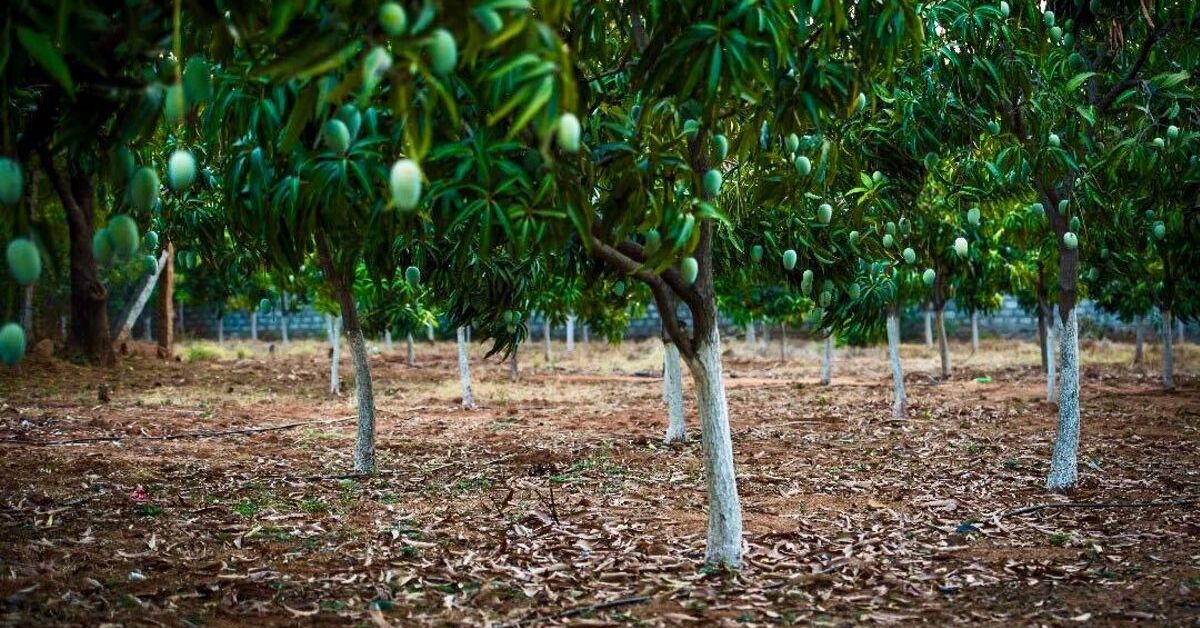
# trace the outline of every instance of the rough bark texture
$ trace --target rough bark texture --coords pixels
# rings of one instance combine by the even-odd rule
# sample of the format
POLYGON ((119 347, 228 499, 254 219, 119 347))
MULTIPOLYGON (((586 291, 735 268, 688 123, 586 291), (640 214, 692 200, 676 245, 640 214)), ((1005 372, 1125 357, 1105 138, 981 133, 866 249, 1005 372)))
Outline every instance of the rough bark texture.
POLYGON ((368 358, 367 348, 357 314, 357 307, 352 291, 352 274, 337 268, 324 235, 319 233, 316 238, 319 256, 326 278, 338 299, 341 309, 341 318, 350 346, 352 360, 355 368, 355 383, 358 419, 356 441, 354 452, 354 472, 359 473, 369 473, 375 471, 375 409, 373 397, 373 387, 368 358))
POLYGON ((704 453, 709 512, 706 554, 706 563, 734 568, 740 567, 742 559, 742 518, 738 494, 726 397, 722 376, 720 341, 716 323, 707 321, 706 335, 696 337, 694 344, 695 356, 687 361, 695 383, 704 453))
POLYGON ((73 167, 69 175, 69 183, 62 178, 54 167, 48 152, 42 152, 42 165, 55 188, 65 209, 69 235, 70 305, 70 322, 66 345, 68 352, 84 356, 91 363, 106 366, 115 365, 116 359, 111 340, 107 311, 108 292, 101 280, 92 251, 92 240, 94 233, 94 189, 87 174, 73 167))
POLYGON ((667 408, 668 420, 668 425, 664 439, 664 443, 682 443, 687 441, 682 391, 682 371, 680 354, 677 347, 668 339, 663 339, 664 351, 663 386, 663 397, 667 408))
POLYGON ((941 378, 944 380, 949 379, 951 375, 951 366, 949 346, 945 326, 944 309, 938 309, 935 316, 937 328, 937 335, 940 357, 941 378))
POLYGON ((832 374, 833 350, 833 345, 832 332, 826 335, 823 345, 823 349, 822 364, 820 380, 820 385, 830 385, 832 374))
POLYGON ((574 350, 575 323, 576 319, 574 315, 572 314, 567 316, 566 325, 566 347, 565 351, 571 354, 574 350))
POLYGON ((1164 390, 1173 391, 1175 387, 1173 376, 1173 338, 1174 334, 1172 322, 1172 312, 1168 307, 1161 310, 1162 322, 1162 337, 1163 347, 1162 370, 1162 383, 1164 390))
POLYGON ((971 316, 971 333, 972 353, 979 351, 979 335, 978 316, 978 312, 972 309, 971 316))
POLYGON ((1138 315, 1134 317, 1133 324, 1135 328, 1135 348, 1133 361, 1135 365, 1141 365, 1144 361, 1144 327, 1142 317, 1138 315))
POLYGON ((892 370, 894 399, 892 409, 892 417, 898 419, 905 418, 907 413, 907 402, 899 351, 900 339, 899 318, 895 311, 889 310, 886 319, 889 358, 892 370))
POLYGON ((329 333, 329 342, 331 346, 330 383, 330 392, 335 395, 340 394, 340 348, 341 326, 341 317, 326 316, 329 333))
POLYGON ((174 263, 175 259, 175 250, 172 242, 168 241, 163 244, 163 250, 166 255, 166 262, 160 272, 156 304, 154 333, 157 343, 157 354, 160 359, 170 360, 173 356, 174 334, 174 310, 173 291, 175 279, 174 263))
POLYGON ((134 295, 118 318, 113 336, 115 345, 119 346, 128 339, 131 335, 134 324, 141 314, 152 293, 164 266, 167 255, 165 251, 160 254, 156 268, 153 272, 144 275, 135 289, 134 295))
POLYGON ((1078 481, 1077 454, 1080 430, 1078 330, 1077 311, 1072 307, 1058 337, 1061 368, 1059 391, 1059 410, 1058 431, 1053 450, 1050 470, 1047 480, 1047 488, 1052 491, 1064 491, 1072 489, 1078 481))
POLYGON ((466 340, 466 328, 461 326, 456 329, 456 334, 460 382, 462 390, 462 407, 465 409, 473 409, 475 405, 472 389, 468 353, 468 348, 466 340))
POLYGON ((406 364, 410 367, 415 367, 415 352, 414 339, 411 333, 407 333, 406 336, 406 364))

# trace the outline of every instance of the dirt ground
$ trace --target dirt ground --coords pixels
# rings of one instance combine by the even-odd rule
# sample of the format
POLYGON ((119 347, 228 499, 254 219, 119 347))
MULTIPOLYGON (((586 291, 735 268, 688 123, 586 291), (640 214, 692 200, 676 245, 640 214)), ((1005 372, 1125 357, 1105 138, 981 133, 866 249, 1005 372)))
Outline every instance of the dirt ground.
MULTIPOLYGON (((1189 343, 1177 349, 1177 392, 1161 393, 1153 347, 1143 368, 1132 366, 1129 345, 1084 343, 1081 487, 1069 497, 1046 494, 1043 486, 1056 422, 1032 342, 989 340, 977 355, 956 344, 954 378, 938 383, 934 351, 916 343, 903 347, 911 407, 906 421, 889 418, 890 379, 882 348, 838 350, 833 387, 819 386, 817 344, 792 338, 787 362, 779 361, 778 338, 770 348, 727 342, 725 364, 747 544, 746 567, 736 575, 702 569, 706 521, 702 461, 690 383, 686 392, 691 442, 666 448, 657 342, 581 345, 569 356, 558 342, 552 364, 542 360, 540 342, 523 349, 521 381, 508 382, 508 367, 472 348, 478 410, 460 410, 452 344, 418 344, 418 368, 406 367, 402 345, 371 358, 378 409, 379 473, 349 478, 354 430, 353 394, 329 395, 325 346, 302 342, 270 354, 265 345, 182 345, 179 362, 161 363, 142 345, 110 372, 40 357, 0 374, 0 620, 4 624, 267 625, 483 625, 612 624, 727 625, 900 623, 1044 624, 1193 623, 1200 621, 1200 513, 1200 347, 1189 343), (1038 504, 1167 501, 1174 504, 1132 507, 1015 509, 1038 504), (237 434, 212 433, 249 428, 278 428, 237 434), (97 400, 101 384, 111 389, 107 403, 97 400)), ((344 390, 351 388, 354 374, 346 359, 344 390)))

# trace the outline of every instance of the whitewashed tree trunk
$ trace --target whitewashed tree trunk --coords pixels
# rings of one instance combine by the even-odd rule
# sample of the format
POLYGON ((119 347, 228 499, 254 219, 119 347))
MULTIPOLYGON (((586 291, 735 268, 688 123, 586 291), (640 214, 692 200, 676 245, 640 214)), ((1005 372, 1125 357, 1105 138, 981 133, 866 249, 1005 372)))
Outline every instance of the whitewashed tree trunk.
POLYGON ((573 313, 567 316, 566 325, 566 353, 573 353, 574 349, 575 331, 575 317, 573 313))
POLYGON ((218 343, 223 345, 224 341, 224 313, 222 312, 217 314, 217 327, 218 343))
POLYGON ((972 353, 979 351, 979 335, 978 312, 972 309, 971 314, 971 333, 972 353))
POLYGON ((415 367, 415 354, 414 339, 412 333, 410 332, 406 334, 406 364, 410 367, 415 367))
POLYGON ((285 290, 282 295, 282 301, 279 315, 280 317, 280 322, 281 340, 285 345, 290 343, 288 324, 288 317, 289 295, 285 290))
POLYGON ((886 323, 889 357, 892 374, 894 399, 892 409, 892 417, 898 419, 905 418, 907 413, 907 402, 904 381, 904 376, 901 365, 900 356, 900 339, 899 318, 895 312, 889 311, 886 318, 886 323))
POLYGON ((432 323, 426 323, 426 330, 427 340, 431 343, 435 342, 435 331, 432 323))
POLYGON ((762 340, 765 346, 767 345, 766 349, 769 349, 769 345, 771 341, 770 336, 771 325, 767 322, 764 322, 762 329, 762 340))
POLYGON ((465 327, 461 326, 456 329, 459 374, 462 391, 462 407, 465 409, 474 409, 475 403, 471 386, 471 380, 468 353, 468 348, 466 338, 467 331, 465 327))
POLYGON ((590 344, 590 331, 588 325, 583 325, 582 332, 583 342, 585 346, 590 344))
POLYGON ((258 328, 257 330, 258 313, 256 309, 250 310, 250 328, 251 340, 256 341, 258 340, 258 328))
POLYGON ((1053 491, 1063 491, 1074 487, 1078 479, 1077 454, 1080 429, 1078 328, 1077 309, 1072 307, 1064 324, 1060 316, 1059 348, 1061 371, 1059 378, 1059 410, 1058 433, 1055 441, 1046 489, 1053 491))
POLYGON ((465 339, 467 344, 471 344, 472 330, 472 326, 468 325, 464 327, 465 333, 465 339))
POLYGON ((341 330, 341 316, 335 317, 327 315, 328 338, 331 348, 330 377, 330 393, 336 395, 340 394, 340 368, 341 348, 340 344, 341 330))
POLYGON ((822 365, 820 383, 822 385, 830 385, 832 375, 833 347, 832 330, 826 336, 824 341, 822 365))
POLYGON ((393 352, 393 342, 392 333, 390 329, 386 329, 384 335, 384 343, 385 351, 389 353, 393 352))
POLYGON ((1181 344, 1185 342, 1185 327, 1182 319, 1176 319, 1177 337, 1177 341, 1181 344))
POLYGON ((663 397, 668 411, 668 425, 664 439, 665 443, 683 443, 687 441, 682 391, 682 370, 680 354, 675 344, 663 339, 664 351, 663 388, 663 397))
POLYGON ((1134 364, 1139 365, 1143 363, 1144 359, 1144 325, 1141 315, 1134 316, 1133 323, 1135 330, 1134 364))
POLYGON ((734 568, 740 567, 742 558, 742 517, 738 495, 726 394, 722 377, 721 355, 719 333, 714 321, 708 334, 696 338, 694 346, 695 358, 687 361, 694 380, 701 427, 702 445, 704 453, 709 512, 707 538, 706 563, 734 568))
MULTIPOLYGON (((145 325, 143 331, 143 340, 149 342, 153 340, 153 312, 148 312, 146 316, 145 325)), ((63 325, 65 335, 66 317, 62 317, 63 325)))
POLYGON ((550 321, 548 316, 544 316, 543 323, 544 356, 544 358, 548 363, 552 360, 551 339, 551 330, 550 321))
POLYGON ((369 473, 375 470, 375 462, 374 423, 375 421, 372 384, 366 344, 361 329, 354 325, 349 334, 349 341, 352 358, 355 368, 355 382, 358 417, 356 441, 354 453, 354 472, 359 473, 369 473))
POLYGON ((1054 404, 1058 403, 1057 367, 1056 362, 1057 346, 1054 340, 1061 334, 1062 328, 1061 322, 1055 314, 1054 307, 1050 306, 1047 312, 1048 324, 1046 328, 1046 340, 1048 348, 1047 359, 1047 401, 1054 404))
POLYGON ((753 345, 757 342, 756 338, 756 334, 755 325, 753 318, 752 318, 747 325, 745 329, 745 342, 748 344, 753 345))
POLYGON ((944 310, 938 309, 935 314, 937 329, 937 336, 940 356, 941 372, 941 377, 943 380, 951 378, 951 367, 949 346, 945 326, 944 310))
POLYGON ((1172 312, 1169 308, 1161 309, 1162 323, 1162 337, 1163 347, 1162 370, 1162 383, 1164 390, 1171 391, 1175 389, 1173 377, 1173 340, 1174 332, 1172 322, 1172 312))
MULTIPOLYGON (((130 336, 134 324, 143 311, 151 296, 167 260, 167 254, 165 250, 159 257, 154 272, 144 274, 135 291, 135 297, 118 319, 116 329, 113 334, 114 344, 119 344, 126 338, 130 336)), ((26 287, 26 305, 30 317, 32 316, 32 306, 31 302, 33 285, 26 287)), ((30 318, 30 325, 26 333, 32 339, 32 318, 30 318)))
POLYGON ((925 343, 927 348, 932 348, 934 344, 933 326, 932 321, 933 321, 932 306, 927 305, 924 312, 925 343))

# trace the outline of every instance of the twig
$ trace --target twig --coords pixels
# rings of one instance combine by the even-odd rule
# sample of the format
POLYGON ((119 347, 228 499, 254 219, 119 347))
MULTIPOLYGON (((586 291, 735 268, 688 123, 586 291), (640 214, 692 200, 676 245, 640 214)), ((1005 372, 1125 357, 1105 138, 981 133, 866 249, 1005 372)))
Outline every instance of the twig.
POLYGON ((512 623, 500 626, 503 628, 515 628, 530 622, 543 622, 550 619, 562 619, 574 617, 587 613, 644 603, 651 599, 648 595, 627 597, 589 605, 574 607, 553 615, 538 615, 534 613, 512 623))
POLYGON ((160 436, 124 435, 117 435, 102 437, 90 437, 51 441, 37 441, 18 439, 0 439, 0 445, 55 446, 61 445, 130 440, 168 441, 189 438, 208 438, 235 435, 248 434, 283 430, 312 425, 331 424, 357 419, 357 415, 335 419, 297 422, 277 426, 259 427, 219 431, 204 431, 184 432, 160 436))
POLYGON ((1000 514, 1000 518, 1008 517, 1035 512, 1046 509, 1069 508, 1089 509, 1110 508, 1145 508, 1195 504, 1200 498, 1182 498, 1180 499, 1153 501, 1114 502, 1072 502, 1040 504, 1028 506, 1000 514))

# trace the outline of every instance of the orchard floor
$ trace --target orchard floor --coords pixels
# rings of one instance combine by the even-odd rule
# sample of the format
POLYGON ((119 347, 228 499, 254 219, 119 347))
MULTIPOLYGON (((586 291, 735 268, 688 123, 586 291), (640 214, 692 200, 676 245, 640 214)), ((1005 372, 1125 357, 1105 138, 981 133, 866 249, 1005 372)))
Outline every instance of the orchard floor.
MULTIPOLYGON (((552 367, 542 361, 540 342, 524 348, 521 381, 509 383, 507 367, 472 347, 478 410, 459 410, 453 344, 417 345, 418 369, 405 366, 403 348, 372 358, 378 417, 379 473, 348 479, 354 431, 353 395, 329 396, 325 346, 299 342, 271 356, 265 346, 182 345, 180 362, 161 363, 142 345, 110 372, 37 357, 0 378, 0 624, 292 625, 620 624, 683 625, 918 623, 946 624, 1193 623, 1200 621, 1200 503, 1118 508, 1048 508, 1017 515, 1008 511, 1035 504, 1184 500, 1200 498, 1200 347, 1190 343, 1176 349, 1178 392, 1160 392, 1156 350, 1149 346, 1146 367, 1131 367, 1131 346, 1084 343, 1081 487, 1068 497, 1042 490, 1056 422, 1032 342, 989 340, 972 358, 966 345, 954 345, 955 377, 938 384, 934 351, 916 343, 903 348, 911 406, 906 421, 889 418, 890 379, 882 349, 838 349, 834 386, 819 386, 817 344, 792 339, 788 362, 780 363, 777 339, 769 349, 728 342, 725 363, 747 544, 746 566, 739 574, 703 570, 706 502, 690 381, 686 392, 692 440, 686 446, 664 447, 657 342, 578 346, 570 357, 558 342, 552 367), (262 427, 282 429, 201 437, 197 433, 262 427), (97 402, 98 385, 111 386, 111 401, 97 402)), ((353 375, 347 358, 343 371, 349 391, 353 375)))

